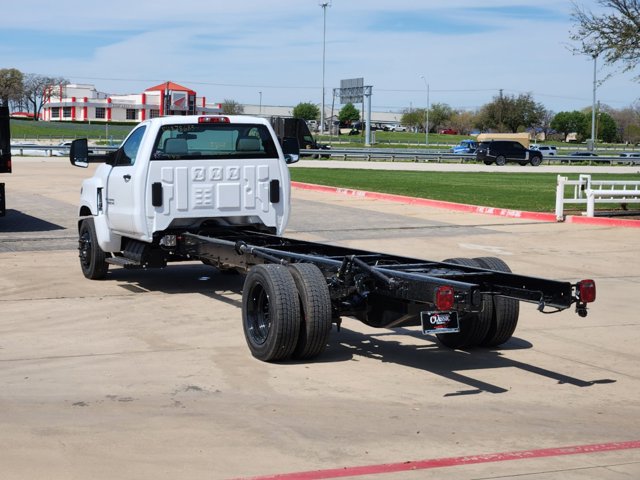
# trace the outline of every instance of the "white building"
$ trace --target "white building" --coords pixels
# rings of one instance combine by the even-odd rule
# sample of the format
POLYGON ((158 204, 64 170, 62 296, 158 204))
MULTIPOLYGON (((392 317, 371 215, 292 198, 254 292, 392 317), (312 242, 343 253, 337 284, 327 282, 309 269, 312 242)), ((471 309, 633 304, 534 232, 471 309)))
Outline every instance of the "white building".
MULTIPOLYGON (((48 121, 109 122, 127 122, 136 123, 151 118, 168 115, 207 114, 221 113, 221 104, 217 103, 208 104, 205 97, 198 97, 194 90, 169 81, 149 88, 139 94, 109 94, 97 91, 94 85, 84 84, 51 85, 45 90, 42 114, 42 120, 48 121)), ((247 104, 243 106, 245 114, 266 117, 276 116, 285 117, 292 117, 293 106, 276 106, 247 104)), ((372 123, 400 123, 401 113, 387 112, 372 112, 372 123)), ((328 105, 325 110, 325 118, 329 124, 332 119, 336 120, 342 104, 333 109, 328 105)))
POLYGON ((220 113, 220 104, 206 104, 206 97, 197 97, 195 91, 172 82, 166 82, 149 88, 140 94, 111 95, 97 91, 94 85, 82 84, 52 85, 45 90, 42 119, 46 121, 74 121, 129 122, 136 123, 146 119, 167 115, 176 115, 220 113))

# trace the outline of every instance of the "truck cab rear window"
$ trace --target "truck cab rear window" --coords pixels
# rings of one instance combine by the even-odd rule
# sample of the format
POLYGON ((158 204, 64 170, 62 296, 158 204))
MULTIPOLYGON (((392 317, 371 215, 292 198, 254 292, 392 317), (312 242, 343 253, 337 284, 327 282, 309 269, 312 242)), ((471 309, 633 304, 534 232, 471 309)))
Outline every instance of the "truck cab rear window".
POLYGON ((162 126, 155 143, 151 159, 158 160, 209 159, 268 158, 278 158, 276 147, 266 126, 262 125, 242 124, 177 124, 162 126))

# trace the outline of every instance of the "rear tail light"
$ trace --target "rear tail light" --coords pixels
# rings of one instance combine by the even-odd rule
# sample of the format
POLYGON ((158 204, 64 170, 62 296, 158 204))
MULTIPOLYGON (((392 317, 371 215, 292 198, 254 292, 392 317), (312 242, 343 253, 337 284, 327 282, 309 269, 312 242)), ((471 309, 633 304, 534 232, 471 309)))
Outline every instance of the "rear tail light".
POLYGON ((591 303, 595 301, 596 297, 596 288, 595 281, 590 279, 580 281, 577 285, 577 290, 580 301, 584 303, 591 303))
POLYGON ((437 310, 442 311, 448 311, 453 309, 454 303, 454 291, 452 287, 448 286, 440 286, 436 288, 435 295, 435 302, 437 310))
POLYGON ((202 116, 198 118, 198 123, 230 123, 230 119, 228 117, 220 116, 202 116))

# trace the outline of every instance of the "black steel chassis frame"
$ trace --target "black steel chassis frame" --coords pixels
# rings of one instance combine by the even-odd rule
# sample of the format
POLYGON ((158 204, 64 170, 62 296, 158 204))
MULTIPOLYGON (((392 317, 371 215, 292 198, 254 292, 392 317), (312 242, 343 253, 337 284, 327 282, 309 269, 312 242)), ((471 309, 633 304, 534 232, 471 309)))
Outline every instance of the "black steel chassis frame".
POLYGON ((538 305, 538 310, 545 313, 552 313, 569 308, 576 302, 578 314, 586 315, 586 306, 579 301, 576 284, 443 262, 418 259, 299 240, 251 231, 228 229, 215 229, 204 234, 184 233, 178 235, 179 250, 181 254, 225 268, 236 268, 248 270, 253 265, 265 263, 277 263, 282 264, 302 262, 315 264, 327 278, 333 305, 339 315, 349 315, 353 305, 344 301, 355 294, 372 293, 403 302, 425 304, 425 310, 434 308, 436 287, 447 285, 454 288, 454 310, 461 313, 481 311, 483 296, 502 296, 538 305), (556 309, 552 311, 544 311, 547 307, 556 309))

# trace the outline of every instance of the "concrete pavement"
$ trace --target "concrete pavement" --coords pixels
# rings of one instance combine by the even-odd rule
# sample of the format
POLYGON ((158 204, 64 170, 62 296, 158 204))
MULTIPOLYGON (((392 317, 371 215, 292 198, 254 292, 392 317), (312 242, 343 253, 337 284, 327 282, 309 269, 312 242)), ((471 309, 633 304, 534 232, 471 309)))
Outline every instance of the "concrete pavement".
POLYGON ((640 457, 634 443, 640 440, 639 318, 633 305, 640 281, 640 232, 636 229, 555 223, 471 214, 387 201, 294 190, 292 218, 287 236, 437 260, 452 257, 499 256, 518 273, 568 280, 595 278, 599 296, 586 319, 570 311, 543 316, 530 304, 522 305, 519 327, 513 339, 499 350, 449 351, 413 329, 376 330, 346 318, 341 332, 333 331, 325 355, 310 363, 265 364, 252 358, 245 344, 240 319, 242 277, 222 275, 198 262, 149 271, 111 269, 107 280, 91 282, 81 275, 76 248, 75 217, 80 181, 89 171, 71 167, 65 159, 16 160, 12 174, 6 176, 9 215, 0 220, 0 434, 1 479, 228 478, 266 477, 289 472, 316 472, 291 478, 342 478, 373 479, 476 478, 587 479, 615 480, 640 477, 640 457), (493 454, 487 463, 468 463, 391 472, 380 465, 493 454), (594 444, 610 446, 623 442, 632 447, 608 450, 587 448, 594 444), (582 447, 574 455, 559 454, 567 446, 582 447), (504 460, 509 452, 525 452, 520 459, 504 460), (555 455, 536 456, 541 449, 559 452, 555 455))

